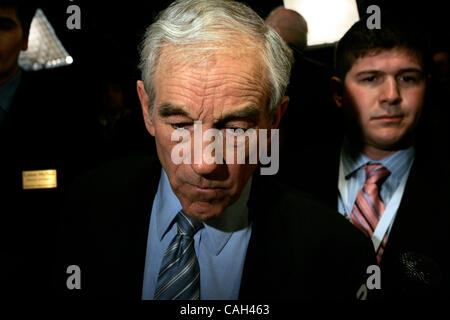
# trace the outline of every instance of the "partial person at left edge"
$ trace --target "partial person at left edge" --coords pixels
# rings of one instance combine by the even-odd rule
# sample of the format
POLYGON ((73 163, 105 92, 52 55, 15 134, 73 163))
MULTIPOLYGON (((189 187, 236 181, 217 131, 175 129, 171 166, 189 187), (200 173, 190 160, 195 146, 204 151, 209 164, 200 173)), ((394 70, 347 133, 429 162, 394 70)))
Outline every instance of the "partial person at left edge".
POLYGON ((33 71, 22 70, 18 64, 20 52, 27 49, 30 26, 38 5, 34 1, 0 0, 0 163, 2 170, 0 177, 0 211, 2 215, 2 252, 7 253, 2 256, 2 262, 5 271, 4 276, 3 291, 11 298, 22 296, 31 292, 38 292, 40 297, 52 295, 50 275, 52 271, 54 231, 59 220, 59 213, 65 184, 70 177, 67 161, 72 143, 69 137, 71 133, 68 116, 72 109, 68 83, 65 76, 70 70, 63 68, 59 70, 33 71))

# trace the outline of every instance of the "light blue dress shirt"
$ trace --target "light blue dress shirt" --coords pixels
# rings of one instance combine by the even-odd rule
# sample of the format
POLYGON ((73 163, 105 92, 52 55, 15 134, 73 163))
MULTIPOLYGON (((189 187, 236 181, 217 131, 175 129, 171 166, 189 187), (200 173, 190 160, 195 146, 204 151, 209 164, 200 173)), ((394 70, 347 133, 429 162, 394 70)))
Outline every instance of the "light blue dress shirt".
MULTIPOLYGON (((391 172, 381 186, 380 191, 380 196, 386 206, 399 186, 401 181, 405 176, 408 177, 411 167, 415 157, 415 150, 414 146, 398 151, 391 155, 383 159, 376 161, 357 151, 352 148, 348 140, 344 140, 341 151, 343 171, 345 178, 345 185, 348 195, 348 203, 344 204, 341 196, 338 199, 338 211, 350 220, 350 212, 344 208, 353 208, 354 203, 358 192, 364 185, 366 178, 366 172, 363 166, 367 164, 381 164, 391 172)), ((390 227, 387 232, 389 236, 390 227)))
MULTIPOLYGON (((251 225, 248 220, 248 211, 247 204, 249 197, 251 185, 250 178, 237 202, 228 207, 220 217, 204 223, 204 228, 200 229, 194 237, 195 251, 200 265, 200 299, 205 300, 233 300, 238 299, 242 274, 248 245, 251 234, 251 225)), ((175 217, 182 207, 178 199, 172 190, 166 172, 162 169, 160 180, 153 204, 148 235, 142 295, 143 300, 153 299, 162 258, 169 244, 176 233, 175 217)))
POLYGON ((21 77, 21 70, 19 70, 12 78, 2 85, 0 85, 0 126, 1 126, 8 111, 11 105, 17 89, 19 85, 21 77))

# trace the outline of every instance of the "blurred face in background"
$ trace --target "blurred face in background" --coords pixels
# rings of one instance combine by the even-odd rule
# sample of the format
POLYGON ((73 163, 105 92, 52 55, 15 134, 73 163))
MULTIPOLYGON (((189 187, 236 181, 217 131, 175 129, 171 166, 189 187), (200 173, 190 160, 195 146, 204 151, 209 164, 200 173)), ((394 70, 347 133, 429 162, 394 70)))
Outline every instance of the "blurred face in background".
POLYGON ((27 50, 28 34, 24 34, 20 20, 18 18, 16 8, 0 7, 0 85, 3 84, 13 77, 18 70, 18 59, 21 50, 27 50))

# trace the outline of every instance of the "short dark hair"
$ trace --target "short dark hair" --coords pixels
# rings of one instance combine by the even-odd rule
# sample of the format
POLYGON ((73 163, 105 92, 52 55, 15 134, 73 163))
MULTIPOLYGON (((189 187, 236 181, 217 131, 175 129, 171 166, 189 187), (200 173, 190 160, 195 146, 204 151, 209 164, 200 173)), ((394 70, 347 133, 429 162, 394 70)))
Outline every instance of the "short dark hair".
POLYGON ((28 33, 31 25, 31 23, 38 6, 37 2, 33 0, 26 0, 28 1, 22 0, 0 0, 0 8, 13 8, 17 11, 17 16, 21 23, 24 35, 28 33))
POLYGON ((366 24, 367 17, 363 17, 350 28, 340 40, 336 46, 334 59, 335 75, 344 80, 347 73, 351 68, 356 60, 369 54, 376 53, 380 51, 389 50, 396 48, 404 49, 418 56, 422 63, 424 71, 428 73, 430 61, 430 45, 425 29, 420 25, 412 22, 406 18, 388 16, 381 16, 381 29, 369 29, 366 24))

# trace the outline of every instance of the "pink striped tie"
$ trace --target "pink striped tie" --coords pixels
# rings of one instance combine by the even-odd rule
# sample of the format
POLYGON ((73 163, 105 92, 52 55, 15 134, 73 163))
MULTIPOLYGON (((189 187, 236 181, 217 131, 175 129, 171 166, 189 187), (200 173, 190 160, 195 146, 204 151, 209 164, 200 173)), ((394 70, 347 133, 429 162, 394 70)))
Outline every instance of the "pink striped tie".
MULTIPOLYGON (((368 164, 364 166, 366 173, 366 180, 362 189, 358 192, 352 212, 350 216, 353 224, 366 234, 367 236, 372 237, 379 220, 385 210, 385 206, 379 194, 379 186, 390 173, 382 164, 368 164)), ((386 244, 386 238, 385 236, 377 251, 377 258, 379 264, 386 244)))

